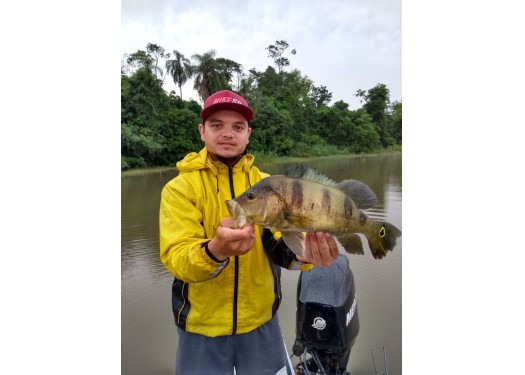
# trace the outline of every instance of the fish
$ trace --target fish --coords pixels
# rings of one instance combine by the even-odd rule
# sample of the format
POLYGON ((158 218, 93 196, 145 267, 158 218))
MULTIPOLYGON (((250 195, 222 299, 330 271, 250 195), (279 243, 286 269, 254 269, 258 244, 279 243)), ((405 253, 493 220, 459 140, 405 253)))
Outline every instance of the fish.
POLYGON ((272 175, 259 181, 240 195, 225 202, 228 210, 237 228, 241 228, 247 225, 254 224, 280 232, 284 243, 298 256, 304 256, 304 232, 315 231, 328 232, 332 234, 345 251, 351 254, 364 254, 360 233, 366 238, 373 257, 380 260, 394 249, 401 232, 396 226, 385 221, 370 218, 362 210, 372 207, 378 203, 378 198, 371 188, 363 182, 353 179, 348 179, 338 183, 311 167, 301 164, 296 164, 287 168, 284 175, 272 175))

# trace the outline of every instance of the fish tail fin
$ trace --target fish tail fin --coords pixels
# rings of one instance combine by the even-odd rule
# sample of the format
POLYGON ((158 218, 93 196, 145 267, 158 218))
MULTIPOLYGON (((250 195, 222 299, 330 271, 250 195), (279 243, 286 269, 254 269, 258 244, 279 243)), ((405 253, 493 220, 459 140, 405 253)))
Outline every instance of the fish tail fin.
POLYGON ((387 252, 393 250, 397 242, 397 238, 401 236, 401 232, 398 228, 391 224, 386 222, 378 222, 374 227, 374 232, 366 234, 367 239, 373 256, 376 259, 380 259, 386 256, 387 252))
POLYGON ((345 251, 351 254, 358 254, 363 255, 364 253, 363 247, 361 239, 358 234, 353 233, 348 234, 341 234, 336 236, 336 238, 345 251))

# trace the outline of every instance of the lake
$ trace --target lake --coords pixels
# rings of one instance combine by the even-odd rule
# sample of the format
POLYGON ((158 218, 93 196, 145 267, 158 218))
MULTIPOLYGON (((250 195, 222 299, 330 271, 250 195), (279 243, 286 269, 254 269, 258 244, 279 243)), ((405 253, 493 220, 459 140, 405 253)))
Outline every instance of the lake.
MULTIPOLYGON (((171 286, 173 278, 164 267, 159 258, 158 212, 161 188, 178 173, 173 170, 140 175, 123 175, 121 179, 121 373, 125 375, 174 375, 177 334, 171 308, 171 286)), ((347 368, 354 375, 380 374, 385 373, 384 356, 389 375, 398 375, 402 373, 402 236, 394 250, 381 260, 374 260, 364 240, 365 255, 347 255, 354 277, 360 330, 351 352, 347 368)), ((368 184, 379 198, 379 204, 370 209, 364 210, 370 217, 387 221, 402 229, 402 155, 398 153, 370 156, 355 156, 307 159, 301 162, 317 169, 336 181, 352 178, 368 184)), ((285 339, 290 355, 295 338, 297 283, 299 272, 282 270, 282 292, 283 298, 278 314, 285 339)), ((288 163, 256 163, 261 170, 273 174, 282 174, 288 163)), ((298 360, 294 355, 292 361, 295 366, 298 360)))

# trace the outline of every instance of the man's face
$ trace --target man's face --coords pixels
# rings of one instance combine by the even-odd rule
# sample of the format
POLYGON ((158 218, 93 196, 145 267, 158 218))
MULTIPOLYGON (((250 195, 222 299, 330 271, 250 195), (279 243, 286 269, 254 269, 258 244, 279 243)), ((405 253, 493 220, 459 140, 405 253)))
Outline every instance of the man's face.
POLYGON ((199 131, 208 151, 213 157, 218 156, 226 160, 232 160, 238 158, 243 152, 248 144, 251 131, 248 121, 240 113, 229 110, 219 110, 209 115, 204 124, 199 124, 199 131))

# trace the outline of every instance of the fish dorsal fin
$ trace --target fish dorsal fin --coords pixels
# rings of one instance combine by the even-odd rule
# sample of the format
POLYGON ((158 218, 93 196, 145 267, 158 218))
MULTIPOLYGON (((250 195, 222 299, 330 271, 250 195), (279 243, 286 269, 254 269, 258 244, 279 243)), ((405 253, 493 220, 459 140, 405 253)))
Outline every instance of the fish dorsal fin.
POLYGON ((303 165, 299 164, 295 164, 288 167, 285 172, 286 177, 303 179, 323 184, 329 186, 336 186, 337 183, 325 175, 313 168, 303 165))
POLYGON ((291 178, 298 178, 315 182, 325 185, 335 187, 339 189, 351 198, 356 204, 358 208, 365 209, 373 206, 378 203, 378 199, 376 195, 369 186, 358 180, 350 179, 337 183, 322 173, 315 169, 301 164, 296 164, 288 167, 285 172, 285 176, 291 178))
POLYGON ((365 209, 373 206, 378 203, 378 199, 376 195, 369 186, 358 180, 349 179, 341 182, 336 186, 352 199, 356 204, 359 209, 365 209))

